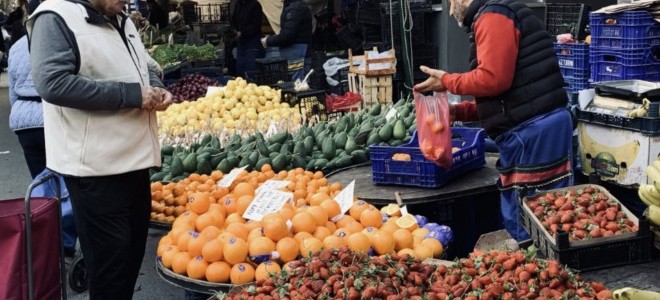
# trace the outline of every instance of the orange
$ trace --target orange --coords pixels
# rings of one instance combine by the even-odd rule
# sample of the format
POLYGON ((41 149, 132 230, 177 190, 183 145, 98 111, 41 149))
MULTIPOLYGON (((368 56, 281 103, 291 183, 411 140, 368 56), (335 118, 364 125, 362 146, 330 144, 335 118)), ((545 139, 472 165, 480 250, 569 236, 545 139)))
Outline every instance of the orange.
POLYGON ((325 227, 327 227, 331 232, 335 232, 337 230, 337 226, 331 221, 327 221, 325 225, 325 227))
POLYGON ((399 229, 401 229, 393 222, 387 222, 380 227, 380 231, 384 231, 392 233, 399 229))
POLYGON ((258 280, 268 279, 271 275, 272 274, 278 274, 281 270, 280 266, 276 263, 272 261, 267 261, 262 263, 260 263, 255 272, 255 280, 260 281, 258 280))
POLYGON ((275 222, 284 222, 286 221, 284 217, 277 213, 269 213, 264 215, 261 222, 264 224, 274 221, 275 222))
POLYGON ((333 232, 333 235, 340 237, 345 238, 351 234, 344 228, 340 228, 333 232))
POLYGON ((335 235, 331 235, 326 237, 323 241, 324 247, 326 249, 338 249, 343 246, 347 245, 346 239, 335 235))
POLYGON ((302 243, 300 243, 300 252, 302 256, 306 258, 311 256, 323 250, 323 243, 318 239, 314 237, 311 237, 303 239, 302 243))
POLYGON ((343 188, 342 187, 341 183, 337 182, 333 182, 335 183, 330 184, 330 189, 332 192, 339 191, 343 188))
POLYGON ((154 182, 150 184, 150 188, 151 192, 163 190, 163 186, 161 182, 154 182))
POLYGON ((330 199, 323 201, 320 205, 327 213, 329 218, 331 219, 340 214, 341 214, 341 210, 339 205, 336 201, 332 199, 330 199))
POLYGON ((412 257, 416 257, 416 254, 414 250, 410 248, 406 248, 399 250, 397 253, 398 255, 403 257, 404 255, 408 255, 412 257))
POLYGON ((427 258, 432 258, 433 256, 433 249, 429 247, 420 244, 414 247, 415 257, 421 259, 419 260, 423 260, 427 258))
POLYGON ((208 262, 212 263, 223 259, 223 250, 224 244, 222 240, 218 239, 214 239, 209 241, 203 246, 202 251, 202 257, 208 262))
POLYGON ((294 211, 290 208, 283 207, 285 208, 280 209, 279 214, 284 218, 287 220, 291 220, 292 219, 294 215, 294 211))
POLYGON ((181 216, 177 218, 173 224, 173 227, 178 225, 179 224, 186 223, 194 227, 196 218, 200 215, 191 211, 185 211, 181 216))
POLYGON ((230 277, 231 267, 230 265, 223 261, 220 261, 211 263, 207 268, 205 276, 207 281, 215 283, 227 283, 230 277))
POLYGON ((401 216, 401 213, 399 205, 395 204, 390 204, 388 205, 383 207, 380 211, 388 216, 401 216))
POLYGON ((216 218, 212 213, 208 212, 200 215, 195 221, 195 229, 199 232, 200 232, 207 227, 210 226, 216 225, 216 218))
POLYGON ((207 242, 208 242, 208 238, 205 236, 198 233, 194 233, 190 238, 188 242, 187 249, 187 250, 191 257, 196 257, 202 255, 202 249, 207 242))
POLYGON ((274 241, 278 241, 287 236, 289 232, 288 228, 283 218, 278 215, 279 219, 274 217, 262 222, 264 227, 263 228, 263 235, 274 241))
POLYGON ((295 234, 293 238, 295 239, 298 244, 301 244, 304 239, 308 238, 313 237, 313 235, 307 232, 300 232, 296 234, 295 234))
POLYGON ((266 237, 256 237, 253 241, 249 243, 248 254, 251 256, 266 255, 270 255, 276 249, 276 245, 273 241, 266 237))
POLYGON ((324 175, 322 171, 318 171, 313 174, 313 179, 319 179, 324 177, 324 175))
POLYGON ((234 196, 238 198, 242 196, 248 195, 250 196, 255 196, 255 188, 250 184, 245 182, 241 182, 236 185, 236 186, 231 192, 234 196))
POLYGON ((249 233, 246 228, 244 224, 236 222, 227 225, 225 231, 233 234, 237 237, 242 238, 240 239, 246 240, 249 233))
POLYGON ((205 279, 206 270, 208 267, 208 262, 206 262, 201 256, 197 256, 192 259, 189 262, 187 266, 187 274, 189 278, 196 279, 200 280, 205 279))
POLYGON ((163 252, 161 257, 163 265, 167 268, 172 268, 172 266, 173 260, 175 255, 179 252, 176 246, 168 246, 163 252))
POLYGON ((198 185, 196 189, 197 191, 202 192, 211 192, 212 190, 212 186, 208 184, 204 183, 198 185))
POLYGON ((224 175, 221 170, 216 170, 211 173, 210 178, 216 181, 221 180, 224 175))
POLYGON ((244 196, 240 196, 237 200, 237 212, 239 215, 243 215, 251 203, 255 196, 251 195, 242 195, 244 196))
POLYGON ((323 201, 332 199, 327 193, 319 192, 313 194, 310 199, 310 205, 313 206, 319 206, 323 201))
POLYGON ((168 246, 173 244, 173 242, 172 238, 168 235, 166 235, 161 238, 158 243, 158 246, 167 245, 169 245, 168 246))
POLYGON ((208 226, 201 231, 200 234, 205 236, 208 240, 210 240, 214 239, 219 236, 222 231, 219 228, 215 226, 208 226))
POLYGON ((282 268, 285 271, 289 274, 292 274, 293 270, 294 272, 294 267, 293 269, 292 264, 294 262, 287 262, 289 263, 285 263, 282 268))
POLYGON ((265 164, 261 167, 260 171, 266 173, 264 172, 270 171, 272 170, 272 166, 269 164, 265 164))
POLYGON ((404 216, 403 216, 396 220, 396 225, 400 227, 401 228, 406 229, 412 232, 419 228, 417 221, 413 215, 409 214, 404 216))
POLYGON ((172 240, 172 244, 176 244, 178 243, 178 239, 180 235, 191 230, 195 230, 193 229, 195 228, 187 223, 183 224, 185 225, 173 226, 173 228, 168 234, 172 240))
POLYGON ((331 235, 332 235, 332 231, 326 227, 322 226, 318 226, 320 227, 317 227, 313 235, 317 238, 322 241, 327 237, 331 235))
POLYGON ((225 224, 225 217, 224 213, 218 210, 214 210, 206 213, 212 215, 214 219, 214 223, 213 225, 219 228, 223 228, 225 224))
POLYGON ((324 226, 328 220, 328 215, 327 213, 322 207, 318 206, 311 206, 305 211, 310 214, 311 214, 315 221, 317 226, 324 226))
POLYGON ((353 222, 344 226, 344 228, 347 232, 352 234, 353 233, 361 232, 365 227, 361 224, 357 222, 353 222))
POLYGON ((350 209, 349 208, 349 213, 354 219, 359 221, 360 219, 361 214, 365 209, 369 208, 369 206, 367 202, 360 200, 355 202, 354 202, 350 209))
POLYGON ((317 179, 318 184, 320 187, 324 187, 328 185, 328 179, 324 177, 317 179))
POLYGON ((188 243, 193 234, 194 235, 198 233, 196 232, 191 230, 181 234, 178 239, 177 242, 177 246, 179 251, 183 251, 187 252, 188 248, 188 243))
POLYGON ((245 228, 250 232, 256 228, 261 228, 262 226, 262 222, 258 221, 250 220, 245 223, 245 228))
POLYGON ((240 238, 234 237, 224 244, 223 249, 224 260, 230 264, 233 265, 243 262, 246 260, 248 253, 248 245, 246 241, 240 238))
POLYGON ((250 243, 255 239, 259 237, 264 237, 263 228, 259 227, 260 228, 256 228, 250 231, 246 240, 249 244, 250 243))
POLYGON ((343 215, 341 219, 340 219, 336 222, 336 226, 339 228, 343 228, 347 225, 353 222, 357 222, 356 219, 349 215, 343 215))
POLYGON ((433 252, 433 257, 437 258, 441 256, 443 252, 443 247, 441 243, 437 239, 431 238, 427 238, 422 240, 421 245, 430 248, 433 252))
POLYGON ((254 281, 255 270, 252 266, 246 263, 240 263, 233 266, 230 272, 230 279, 232 284, 243 284, 248 283, 254 281))
POLYGON ((219 203, 223 205, 224 205, 225 213, 229 215, 236 212, 237 208, 237 203, 236 198, 230 195, 227 195, 222 202, 219 203))
POLYGON ((372 245, 374 249, 379 255, 388 254, 394 252, 395 248, 395 241, 391 233, 382 231, 377 232, 374 236, 372 245))
POLYGON ((395 250, 399 251, 405 248, 412 248, 413 246, 413 236, 411 232, 405 229, 398 229, 392 234, 395 242, 395 250))
POLYGON ((369 239, 373 244, 373 238, 376 233, 380 231, 377 228, 373 227, 365 227, 361 232, 369 237, 369 239))
POLYGON ((279 254, 279 258, 281 261, 286 263, 295 260, 299 253, 299 246, 295 239, 288 237, 286 237, 277 242, 276 246, 276 250, 279 254))
POLYGON ((292 228, 294 233, 304 232, 313 233, 317 226, 315 221, 312 215, 306 212, 300 212, 295 215, 292 220, 292 228))
POLYGON ((236 213, 231 213, 233 214, 228 215, 225 220, 225 225, 226 223, 228 227, 228 224, 233 223, 245 223, 246 221, 246 220, 242 218, 242 216, 236 213))
POLYGON ((364 254, 368 253, 370 248, 371 248, 371 244, 368 236, 362 233, 358 232, 359 233, 354 233, 347 237, 347 244, 349 248, 350 249, 355 252, 364 254))
POLYGON ((174 255, 174 257, 172 263, 172 270, 176 273, 182 275, 186 275, 188 263, 189 263, 191 259, 190 255, 186 252, 179 252, 174 255))
POLYGON ((371 206, 370 207, 366 209, 361 213, 360 218, 360 222, 363 226, 368 227, 372 227, 379 228, 383 225, 382 216, 381 212, 377 209, 371 206))
POLYGON ((188 206, 189 210, 197 214, 202 214, 206 212, 210 206, 210 202, 209 198, 210 194, 205 192, 196 192, 187 200, 189 201, 188 206))
POLYGON ((236 237, 234 234, 224 231, 226 232, 223 232, 216 238, 219 239, 224 243, 228 242, 231 238, 236 237))
POLYGON ((419 239, 423 239, 429 232, 429 230, 425 228, 418 228, 412 232, 413 236, 419 238, 419 239))

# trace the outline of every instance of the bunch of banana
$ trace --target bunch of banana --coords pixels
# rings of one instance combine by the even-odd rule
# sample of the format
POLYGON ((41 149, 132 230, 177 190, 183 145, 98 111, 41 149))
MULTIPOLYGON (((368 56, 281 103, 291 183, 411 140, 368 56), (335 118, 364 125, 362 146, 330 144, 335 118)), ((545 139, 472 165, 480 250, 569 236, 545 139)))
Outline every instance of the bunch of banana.
POLYGON ((647 174, 650 184, 644 185, 640 185, 638 192, 639 196, 644 203, 649 206, 648 213, 648 217, 652 224, 656 226, 660 226, 660 158, 659 158, 647 167, 647 174))
POLYGON ((653 292, 649 291, 641 290, 629 287, 625 287, 614 291, 613 294, 614 298, 618 300, 656 300, 660 299, 660 293, 653 292))

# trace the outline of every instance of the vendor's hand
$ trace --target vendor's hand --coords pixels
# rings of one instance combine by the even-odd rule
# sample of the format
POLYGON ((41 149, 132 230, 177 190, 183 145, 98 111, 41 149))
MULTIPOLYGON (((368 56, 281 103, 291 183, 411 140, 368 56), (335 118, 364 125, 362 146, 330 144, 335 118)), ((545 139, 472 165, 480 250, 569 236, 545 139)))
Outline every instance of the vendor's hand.
POLYGON ((431 91, 438 92, 444 91, 446 89, 442 84, 441 79, 446 73, 445 71, 434 69, 424 66, 420 66, 420 70, 425 73, 429 75, 429 78, 423 82, 418 84, 414 86, 414 90, 423 93, 431 91))
POLYGON ((167 107, 173 103, 172 101, 173 97, 171 93, 167 90, 159 87, 157 87, 153 89, 159 94, 160 98, 158 103, 154 106, 153 110, 158 111, 163 111, 168 108, 167 107))
POLYGON ((160 93, 150 86, 144 86, 141 88, 142 100, 142 108, 147 110, 151 110, 161 101, 161 97, 160 93))
POLYGON ((268 47, 267 42, 267 38, 269 37, 264 37, 262 38, 261 39, 261 43, 264 48, 267 48, 268 47))

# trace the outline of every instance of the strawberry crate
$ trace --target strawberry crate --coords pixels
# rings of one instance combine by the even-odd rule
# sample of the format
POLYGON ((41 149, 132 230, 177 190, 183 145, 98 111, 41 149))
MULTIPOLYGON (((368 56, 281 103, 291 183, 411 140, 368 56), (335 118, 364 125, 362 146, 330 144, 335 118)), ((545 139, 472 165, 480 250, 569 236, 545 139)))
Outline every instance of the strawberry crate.
POLYGON ((373 146, 369 147, 372 166, 372 181, 377 184, 414 186, 432 188, 440 187, 448 183, 451 179, 470 171, 482 168, 485 164, 485 151, 484 147, 485 133, 483 129, 479 128, 453 127, 452 132, 452 145, 461 149, 453 153, 452 167, 448 170, 440 167, 425 158, 420 151, 418 137, 415 131, 410 142, 404 145, 395 147, 387 146, 373 146), (393 160, 394 154, 410 154, 410 161, 393 160))
POLYGON ((606 195, 609 199, 618 203, 621 212, 639 228, 637 232, 629 232, 607 237, 590 238, 583 240, 569 240, 569 233, 559 229, 554 236, 545 229, 539 219, 528 205, 529 201, 542 197, 551 193, 562 192, 568 188, 548 190, 521 199, 520 223, 530 235, 536 246, 546 258, 556 260, 563 264, 580 271, 588 271, 623 265, 648 262, 651 260, 651 243, 652 239, 649 222, 645 219, 640 220, 614 197, 604 187, 591 184, 571 186, 570 188, 579 192, 588 188, 593 188, 606 195))

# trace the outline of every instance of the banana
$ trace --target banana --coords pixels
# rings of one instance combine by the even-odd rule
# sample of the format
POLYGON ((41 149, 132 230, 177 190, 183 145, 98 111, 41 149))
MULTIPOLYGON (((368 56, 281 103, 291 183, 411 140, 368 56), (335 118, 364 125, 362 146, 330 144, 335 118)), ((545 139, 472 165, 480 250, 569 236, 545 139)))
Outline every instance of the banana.
POLYGON ((653 163, 653 165, 656 169, 656 170, 660 171, 660 158, 656 159, 653 163))
POLYGON ((648 206, 660 206, 660 198, 656 199, 656 198, 652 196, 650 190, 652 189, 656 192, 655 188, 651 185, 640 185, 638 192, 638 194, 641 200, 648 206))
POLYGON ((649 183, 654 185, 656 189, 656 190, 660 191, 660 169, 656 168, 655 165, 656 163, 660 163, 660 162, 656 161, 655 160, 654 165, 649 165, 647 168, 647 174, 649 182, 649 183))
POLYGON ((660 206, 660 191, 659 191, 652 185, 645 185, 648 187, 646 188, 648 193, 650 197, 658 203, 656 204, 654 204, 660 206))
POLYGON ((626 288, 622 288, 614 291, 613 293, 614 299, 621 300, 660 300, 660 293, 653 292, 649 291, 634 289, 636 288, 627 287, 626 288))
POLYGON ((651 222, 653 224, 656 226, 660 226, 660 206, 652 205, 650 205, 648 211, 648 218, 651 222))

